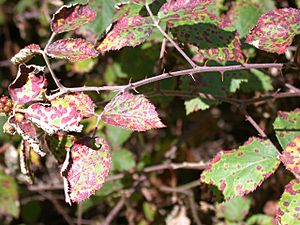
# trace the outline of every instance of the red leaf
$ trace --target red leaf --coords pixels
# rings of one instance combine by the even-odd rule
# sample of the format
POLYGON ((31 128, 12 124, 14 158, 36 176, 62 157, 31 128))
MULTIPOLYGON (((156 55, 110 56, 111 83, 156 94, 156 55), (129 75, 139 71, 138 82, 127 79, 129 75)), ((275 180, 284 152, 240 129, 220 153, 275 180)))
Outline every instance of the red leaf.
POLYGON ((58 40, 51 44, 47 47, 46 52, 49 56, 56 58, 69 59, 67 60, 74 61, 78 61, 87 59, 92 57, 96 57, 98 56, 98 52, 94 49, 94 45, 91 43, 83 39, 74 39, 68 38, 70 39, 62 39, 58 40))
POLYGON ((79 202, 88 198, 98 190, 101 188, 109 172, 111 158, 109 153, 109 149, 108 145, 105 140, 101 139, 97 137, 95 138, 85 137, 78 140, 74 141, 73 145, 70 151, 68 151, 65 161, 61 170, 61 173, 64 178, 65 193, 66 201, 67 203, 71 204, 75 202, 79 202))
POLYGON ((82 93, 76 92, 78 93, 69 94, 64 96, 64 99, 68 101, 73 102, 76 106, 77 110, 79 110, 82 117, 84 118, 88 118, 94 116, 95 106, 95 105, 88 95, 82 93))
POLYGON ((18 74, 15 80, 9 85, 8 89, 11 97, 16 104, 23 104, 27 103, 31 101, 38 100, 43 89, 46 83, 46 80, 44 76, 44 67, 33 65, 31 65, 27 66, 23 64, 19 66, 18 74))
POLYGON ((67 6, 63 6, 54 14, 52 19, 51 22, 51 30, 56 33, 60 33, 69 31, 74 30, 81 27, 86 24, 91 22, 92 21, 96 18, 96 13, 93 9, 86 5, 78 4, 73 4, 75 5, 67 6))
POLYGON ((124 94, 116 96, 112 101, 105 106, 101 119, 108 124, 136 131, 145 131, 154 128, 162 128, 166 126, 159 120, 158 114, 155 110, 155 106, 150 103, 148 99, 147 99, 142 95, 136 95, 125 93, 124 94))

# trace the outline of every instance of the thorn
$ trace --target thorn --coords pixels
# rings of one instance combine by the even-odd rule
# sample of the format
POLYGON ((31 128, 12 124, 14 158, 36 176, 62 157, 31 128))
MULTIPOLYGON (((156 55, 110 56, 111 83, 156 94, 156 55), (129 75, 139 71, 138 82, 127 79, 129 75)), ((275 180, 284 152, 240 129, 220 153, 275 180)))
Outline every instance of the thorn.
POLYGON ((205 60, 203 67, 206 67, 208 62, 208 60, 205 60))
POLYGON ((136 89, 135 87, 131 87, 133 91, 134 90, 138 95, 139 93, 136 89))
POLYGON ((190 75, 194 82, 196 82, 196 80, 193 74, 194 73, 190 73, 190 75))
POLYGON ((221 79, 223 83, 224 80, 224 71, 219 72, 221 73, 221 79))

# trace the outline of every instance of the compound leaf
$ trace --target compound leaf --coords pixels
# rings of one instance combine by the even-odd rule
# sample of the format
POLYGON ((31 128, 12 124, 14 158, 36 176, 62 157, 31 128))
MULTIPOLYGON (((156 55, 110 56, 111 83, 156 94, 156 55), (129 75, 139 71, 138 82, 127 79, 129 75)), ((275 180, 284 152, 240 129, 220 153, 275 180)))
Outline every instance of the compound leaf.
POLYGON ((277 211, 277 216, 276 218, 279 223, 283 225, 298 225, 300 220, 300 181, 296 179, 290 182, 290 183, 286 185, 285 190, 279 202, 279 207, 277 211))
POLYGON ((96 13, 93 9, 86 5, 82 4, 73 4, 75 5, 67 6, 63 6, 59 9, 57 11, 53 16, 52 20, 51 21, 51 30, 56 33, 60 33, 69 31, 74 30, 81 27, 86 24, 92 22, 96 17, 96 13))
POLYGON ((136 95, 125 93, 117 96, 113 99, 105 106, 101 119, 108 124, 136 131, 145 131, 154 128, 162 128, 166 126, 161 122, 155 109, 155 106, 147 99, 142 95, 136 95))
POLYGON ((19 66, 18 73, 16 79, 8 86, 9 93, 13 101, 17 104, 23 104, 27 103, 31 101, 38 100, 43 89, 46 83, 46 80, 44 76, 44 67, 33 65, 31 65, 27 66, 23 64, 19 66))
POLYGON ((285 149, 290 142, 298 135, 300 134, 300 111, 299 109, 295 109, 295 110, 290 112, 278 111, 278 115, 276 119, 273 124, 274 129, 278 140, 283 149, 285 149))
POLYGON ((41 50, 39 45, 35 44, 31 44, 21 49, 16 55, 11 58, 11 62, 14 64, 19 64, 28 62, 29 60, 41 50))
POLYGON ((108 144, 107 145, 106 141, 97 137, 95 138, 85 137, 74 141, 70 151, 68 151, 67 156, 62 168, 61 173, 64 178, 65 193, 66 201, 67 203, 71 204, 75 202, 79 202, 88 198, 98 190, 101 188, 109 172, 110 165, 111 161, 108 144))
POLYGON ((292 141, 287 144, 287 146, 280 157, 281 160, 285 166, 287 170, 291 171, 297 178, 300 178, 300 135, 297 135, 292 141))
POLYGON ((58 40, 51 44, 47 47, 46 52, 49 56, 56 58, 67 59, 71 61, 78 61, 83 60, 94 57, 93 58, 98 56, 98 52, 94 49, 94 45, 91 43, 83 39, 75 39, 69 38, 67 39, 62 39, 58 40))
POLYGON ((281 9, 276 9, 264 14, 259 18, 257 26, 254 27, 247 36, 246 42, 260 49, 268 52, 281 54, 285 52, 288 46, 290 46, 292 42, 295 35, 300 34, 300 10, 292 8, 283 8, 281 9))
POLYGON ((237 150, 219 152, 212 161, 210 165, 204 171, 201 176, 201 181, 208 184, 212 184, 218 187, 223 193, 225 198, 228 199, 238 196, 243 196, 248 193, 253 191, 276 170, 280 163, 281 162, 277 159, 278 155, 277 150, 271 141, 259 139, 254 137, 249 139, 246 143, 237 150))
POLYGON ((50 135, 51 135, 60 131, 71 132, 81 132, 82 128, 82 125, 79 125, 83 117, 79 110, 74 102, 64 98, 57 98, 51 101, 51 105, 42 103, 34 103, 28 107, 25 115, 27 119, 31 121, 50 135))
POLYGON ((147 17, 137 16, 127 18, 125 17, 120 18, 114 23, 113 23, 111 27, 101 40, 99 44, 96 48, 96 50, 103 52, 111 50, 118 50, 126 46, 130 46, 133 47, 138 45, 146 41, 147 37, 152 33, 153 27, 151 23, 151 19, 147 17))
POLYGON ((0 215, 10 215, 16 218, 18 217, 19 213, 19 208, 20 202, 19 204, 18 197, 17 184, 14 179, 6 175, 2 172, 0 172, 0 203, 1 201, 0 210, 0 215))

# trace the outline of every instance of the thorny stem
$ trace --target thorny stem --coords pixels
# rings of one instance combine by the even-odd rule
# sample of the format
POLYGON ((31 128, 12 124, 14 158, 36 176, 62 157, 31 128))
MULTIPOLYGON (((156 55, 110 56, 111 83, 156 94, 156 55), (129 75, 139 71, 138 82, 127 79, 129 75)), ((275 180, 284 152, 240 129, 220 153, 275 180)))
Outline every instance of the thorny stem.
POLYGON ((163 35, 178 51, 186 60, 193 68, 196 68, 197 66, 192 60, 177 44, 162 28, 159 24, 159 22, 154 16, 148 4, 146 2, 145 6, 152 20, 154 25, 163 35))
POLYGON ((250 124, 255 128, 262 138, 266 139, 267 137, 266 133, 262 130, 262 129, 256 122, 247 112, 244 108, 241 108, 242 113, 244 114, 247 121, 249 121, 250 124))
POLYGON ((78 92, 97 91, 95 92, 102 91, 123 91, 123 92, 134 89, 141 86, 155 82, 173 77, 181 76, 204 72, 229 71, 241 70, 252 69, 272 68, 277 68, 281 69, 284 65, 280 63, 266 63, 264 64, 246 64, 242 65, 224 66, 218 66, 204 67, 198 66, 192 69, 188 69, 172 72, 162 73, 162 74, 139 81, 125 85, 115 86, 101 86, 103 87, 91 86, 77 87, 69 88, 62 86, 60 91, 50 96, 52 100, 53 99, 62 95, 69 92, 78 92))

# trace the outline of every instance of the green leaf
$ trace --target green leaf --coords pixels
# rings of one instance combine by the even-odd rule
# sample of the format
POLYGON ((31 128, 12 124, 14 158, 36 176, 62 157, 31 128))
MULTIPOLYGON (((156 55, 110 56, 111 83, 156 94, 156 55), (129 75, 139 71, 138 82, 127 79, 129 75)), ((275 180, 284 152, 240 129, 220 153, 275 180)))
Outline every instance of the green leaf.
POLYGON ((6 175, 1 171, 0 172, 0 203, 1 201, 0 208, 0 215, 8 215, 12 216, 16 218, 19 216, 19 206, 20 204, 18 199, 18 195, 17 184, 14 179, 6 175))
POLYGON ((248 198, 240 197, 236 197, 231 199, 230 200, 218 205, 217 208, 218 212, 217 210, 218 217, 223 217, 227 220, 233 222, 242 222, 249 212, 251 203, 251 200, 248 198))
POLYGON ((49 56, 56 58, 65 59, 67 59, 74 62, 75 61, 79 61, 84 60, 90 58, 94 58, 98 56, 98 52, 94 49, 94 44, 90 43, 83 39, 75 39, 69 38, 67 39, 62 39, 58 40, 51 44, 47 47, 46 52, 49 56))
POLYGON ((294 109, 296 110, 290 112, 278 111, 278 115, 276 119, 273 124, 274 129, 278 140, 283 149, 285 149, 290 142, 298 135, 300 134, 300 109, 294 109))
POLYGON ((287 146, 282 153, 280 157, 281 160, 285 166, 287 170, 291 171, 297 178, 300 178, 300 166, 299 168, 300 162, 300 135, 298 135, 297 137, 287 144, 287 146))
POLYGON ((112 154, 112 161, 111 170, 114 171, 119 171, 119 172, 123 171, 127 171, 130 169, 134 168, 136 165, 133 153, 128 150, 124 149, 119 149, 121 150, 114 151, 112 154))
POLYGON ((274 225, 274 224, 272 220, 273 220, 273 218, 267 215, 261 214, 256 214, 252 216, 246 221, 246 225, 274 225))
POLYGON ((228 15, 233 24, 241 37, 245 37, 251 29, 253 27, 257 24, 257 21, 261 15, 275 8, 274 3, 275 2, 269 1, 271 0, 256 1, 242 0, 238 0, 233 6, 228 13, 228 15), (269 8, 267 4, 267 3, 270 3, 269 8), (272 3, 273 3, 273 7, 272 8, 272 3))
POLYGON ((115 149, 120 148, 123 144, 124 143, 129 139, 132 134, 132 131, 118 127, 114 126, 111 126, 107 125, 106 128, 106 132, 108 140, 110 144, 110 145, 114 146, 113 149, 115 149))
POLYGON ((142 95, 135 95, 127 93, 123 93, 125 94, 118 95, 113 99, 106 105, 102 114, 101 119, 108 124, 135 131, 144 131, 155 128, 162 128, 166 126, 161 122, 155 109, 155 106, 151 104, 149 100, 142 95))
POLYGON ((247 36, 246 42, 262 50, 273 53, 283 54, 286 50, 291 44, 295 35, 300 34, 300 10, 292 8, 282 8, 273 10, 264 14, 259 18, 257 26, 253 28, 247 36))
POLYGON ((247 78, 248 82, 245 82, 241 83, 240 88, 242 91, 246 92, 257 91, 264 92, 273 91, 274 89, 272 82, 272 80, 269 75, 268 75, 261 71, 256 69, 252 69, 249 71, 243 71, 243 72, 247 78))
POLYGON ((290 183, 286 185, 284 192, 279 202, 279 207, 277 211, 277 216, 276 218, 278 222, 283 225, 299 225, 300 217, 300 181, 295 179, 290 182, 290 183))
POLYGON ((53 16, 53 17, 51 21, 51 30, 55 33, 61 33, 77 29, 88 23, 92 22, 96 17, 96 12, 88 6, 87 5, 79 4, 73 4, 75 5, 67 6, 63 5, 60 9, 59 8, 53 16))
POLYGON ((88 198, 98 190, 102 187, 106 177, 108 176, 111 160, 108 144, 107 145, 106 141, 97 137, 95 138, 85 137, 74 141, 70 151, 67 152, 66 158, 61 170, 61 173, 64 179, 65 199, 67 203, 71 204, 75 202, 79 202, 84 200, 88 198))
POLYGON ((238 196, 243 196, 248 193, 253 191, 276 170, 280 163, 278 159, 278 152, 276 148, 270 140, 263 140, 255 137, 250 139, 241 146, 240 146, 238 150, 224 151, 219 152, 204 171, 201 176, 201 181, 208 184, 212 184, 218 187, 223 193, 225 198, 228 199, 238 196))

